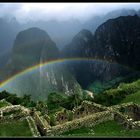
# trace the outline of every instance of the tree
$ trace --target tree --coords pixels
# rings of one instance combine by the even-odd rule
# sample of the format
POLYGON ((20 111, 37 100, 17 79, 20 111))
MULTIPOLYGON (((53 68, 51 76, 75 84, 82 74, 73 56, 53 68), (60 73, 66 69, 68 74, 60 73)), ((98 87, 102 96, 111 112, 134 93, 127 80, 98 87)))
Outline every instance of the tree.
POLYGON ((14 105, 16 105, 20 103, 20 99, 18 98, 16 94, 10 94, 6 99, 7 101, 14 105))
POLYGON ((8 97, 10 94, 11 93, 9 93, 5 90, 1 92, 0 95, 0 100, 1 100, 8 97))
POLYGON ((38 101, 36 105, 36 109, 42 113, 43 114, 48 114, 48 109, 47 105, 43 102, 42 101, 38 101))
POLYGON ((31 95, 24 95, 22 98, 22 102, 20 103, 24 106, 28 106, 30 104, 31 100, 31 95))
POLYGON ((78 106, 79 105, 81 105, 79 104, 83 101, 82 100, 81 96, 77 93, 73 94, 69 96, 69 101, 70 109, 71 109, 78 106))

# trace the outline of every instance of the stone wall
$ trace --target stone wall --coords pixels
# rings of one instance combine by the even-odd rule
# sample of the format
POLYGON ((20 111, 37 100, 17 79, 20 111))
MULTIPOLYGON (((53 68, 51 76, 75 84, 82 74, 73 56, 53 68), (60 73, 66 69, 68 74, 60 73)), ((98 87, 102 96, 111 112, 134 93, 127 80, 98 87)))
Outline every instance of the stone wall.
POLYGON ((131 124, 133 124, 132 127, 134 129, 140 129, 140 121, 135 121, 131 124))
POLYGON ((19 110, 24 113, 28 115, 30 114, 30 110, 20 105, 10 105, 12 106, 8 106, 0 108, 1 113, 5 113, 14 111, 19 110))
POLYGON ((0 108, 0 122, 4 122, 9 121, 15 119, 13 120, 17 120, 23 117, 30 115, 30 110, 22 106, 18 105, 10 105, 12 106, 8 106, 0 108))
POLYGON ((51 128, 47 130, 45 134, 47 136, 52 136, 61 135, 61 134, 70 130, 71 130, 83 127, 88 127, 95 126, 95 125, 100 123, 103 122, 110 120, 113 120, 114 118, 114 114, 109 111, 102 111, 104 112, 99 112, 92 115, 89 115, 85 117, 79 119, 75 119, 71 121, 69 121, 60 125, 55 125, 57 126, 49 127, 51 128))
POLYGON ((123 126, 125 127, 123 128, 130 129, 131 129, 133 124, 133 119, 131 118, 127 115, 125 115, 119 112, 115 112, 114 115, 114 120, 116 121, 123 126))
POLYGON ((45 136, 56 136, 68 131, 71 130, 83 127, 91 127, 102 122, 103 122, 110 120, 114 120, 121 124, 124 128, 129 129, 136 129, 140 128, 140 121, 135 121, 135 118, 129 114, 133 112, 137 113, 140 112, 140 106, 135 104, 131 102, 130 103, 126 103, 119 105, 109 107, 105 107, 101 105, 84 101, 81 105, 73 110, 73 113, 77 113, 79 111, 80 113, 78 117, 76 116, 74 116, 72 121, 68 121, 62 124, 59 124, 55 126, 53 126, 46 130, 45 136), (123 112, 119 111, 123 108, 126 110, 123 112))
POLYGON ((130 106, 129 106, 125 108, 125 114, 128 114, 132 119, 133 117, 134 121, 139 121, 140 119, 140 108, 136 105, 135 104, 130 106))
POLYGON ((46 119, 42 116, 41 117, 41 112, 39 111, 35 111, 33 117, 38 128, 40 132, 44 135, 45 135, 47 129, 49 129, 51 127, 48 123, 46 119))
POLYGON ((125 115, 128 115, 131 119, 132 117, 134 121, 139 121, 140 119, 140 106, 139 105, 132 102, 128 102, 130 103, 124 103, 120 105, 116 105, 108 108, 110 108, 110 109, 118 111, 125 115))
POLYGON ((72 111, 73 113, 73 117, 74 119, 83 117, 87 115, 93 114, 99 112, 107 110, 107 107, 106 107, 102 105, 91 102, 84 100, 86 101, 83 101, 81 105, 78 107, 73 109, 72 111))
POLYGON ((68 121, 69 119, 69 117, 66 109, 64 109, 60 111, 55 113, 54 118, 55 116, 56 125, 64 123, 68 121))
POLYGON ((127 106, 131 106, 132 105, 133 107, 134 103, 132 102, 128 102, 130 103, 125 103, 117 105, 114 105, 107 108, 110 109, 118 111, 120 108, 124 107, 125 109, 127 106))
POLYGON ((66 122, 69 121, 80 118, 85 117, 85 116, 99 112, 101 112, 107 110, 107 107, 103 106, 102 105, 87 101, 83 101, 81 105, 77 107, 73 108, 72 112, 71 110, 62 109, 62 110, 55 113, 54 117, 55 121, 55 125, 58 125, 66 122))
POLYGON ((124 128, 131 129, 140 129, 140 106, 131 102, 113 106, 109 107, 106 107, 99 104, 94 103, 87 101, 83 101, 81 105, 76 108, 75 107, 72 111, 64 109, 64 110, 57 112, 56 111, 55 117, 56 125, 54 126, 50 126, 50 118, 47 114, 43 115, 42 115, 40 111, 32 111, 27 108, 24 107, 19 105, 13 105, 1 108, 0 109, 0 114, 1 112, 0 118, 0 122, 9 121, 7 120, 11 121, 13 119, 18 119, 23 117, 27 117, 29 119, 27 119, 32 131, 34 134, 34 136, 39 136, 39 132, 38 134, 37 129, 41 132, 41 135, 50 136, 56 136, 68 131, 83 127, 92 127, 100 123, 111 120, 115 120, 116 121, 124 126, 124 128), (71 113, 71 121, 69 118, 69 113, 71 113), (33 115, 33 119, 30 119, 32 118, 27 116, 33 115), (10 113, 12 114, 4 115, 4 113, 10 113), (15 111, 20 111, 16 113, 12 113, 15 111), (35 124, 37 126, 35 130, 33 127, 34 126, 35 129, 35 124))
POLYGON ((31 116, 27 116, 26 119, 28 123, 33 136, 36 137, 40 136, 40 134, 38 130, 34 120, 31 116))

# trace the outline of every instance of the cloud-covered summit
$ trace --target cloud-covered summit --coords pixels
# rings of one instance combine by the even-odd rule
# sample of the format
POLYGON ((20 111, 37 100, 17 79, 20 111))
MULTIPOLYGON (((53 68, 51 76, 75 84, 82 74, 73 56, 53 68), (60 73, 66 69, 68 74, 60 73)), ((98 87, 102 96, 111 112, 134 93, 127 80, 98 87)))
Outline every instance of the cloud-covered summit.
POLYGON ((138 10, 140 6, 140 4, 138 3, 1 3, 0 6, 0 17, 4 17, 2 16, 9 17, 16 17, 19 22, 23 22, 31 20, 36 20, 34 21, 41 20, 56 20, 63 21, 71 19, 76 19, 81 20, 83 21, 88 19, 92 16, 96 15, 100 15, 105 14, 113 10, 116 10, 122 8, 126 8, 138 10))

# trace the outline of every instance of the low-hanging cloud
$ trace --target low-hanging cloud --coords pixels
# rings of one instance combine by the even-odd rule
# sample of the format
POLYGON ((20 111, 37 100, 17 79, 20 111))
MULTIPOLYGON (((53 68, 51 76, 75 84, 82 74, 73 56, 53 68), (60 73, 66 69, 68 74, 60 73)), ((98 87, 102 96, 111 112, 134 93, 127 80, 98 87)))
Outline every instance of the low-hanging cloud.
POLYGON ((72 18, 80 20, 86 20, 90 18, 91 16, 105 14, 108 12, 122 8, 127 9, 127 8, 132 9, 138 10, 140 8, 140 4, 138 3, 1 3, 0 6, 0 17, 4 16, 11 17, 16 17, 18 21, 23 22, 31 20, 67 20, 72 18))

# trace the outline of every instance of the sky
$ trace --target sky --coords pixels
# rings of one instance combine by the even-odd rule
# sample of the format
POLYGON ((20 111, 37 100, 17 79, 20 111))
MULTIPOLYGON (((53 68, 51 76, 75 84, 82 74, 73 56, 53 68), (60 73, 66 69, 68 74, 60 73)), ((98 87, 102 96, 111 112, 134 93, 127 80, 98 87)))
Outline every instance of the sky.
POLYGON ((127 9, 127 8, 132 9, 130 8, 137 10, 140 8, 140 3, 1 3, 0 6, 0 17, 5 16, 9 17, 10 16, 16 17, 19 22, 24 22, 28 20, 57 20, 62 21, 68 20, 72 18, 80 20, 86 20, 90 18, 91 16, 105 14, 110 11, 124 8, 127 9))

